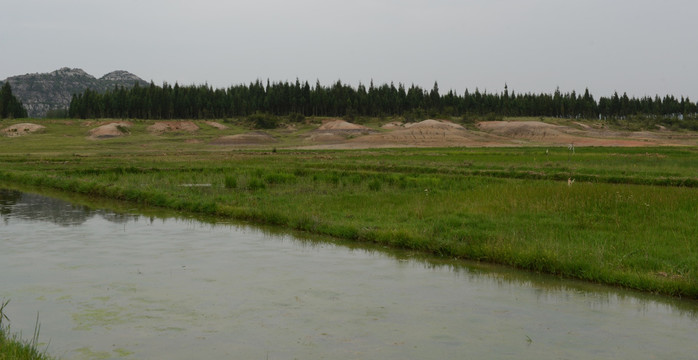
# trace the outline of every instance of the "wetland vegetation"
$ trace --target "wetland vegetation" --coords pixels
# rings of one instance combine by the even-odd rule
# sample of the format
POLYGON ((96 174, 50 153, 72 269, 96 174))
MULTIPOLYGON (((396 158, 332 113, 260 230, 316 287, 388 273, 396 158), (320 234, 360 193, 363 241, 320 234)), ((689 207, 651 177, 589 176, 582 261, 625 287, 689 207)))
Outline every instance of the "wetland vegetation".
POLYGON ((698 177, 698 150, 694 147, 652 147, 632 148, 547 146, 488 148, 412 148, 328 150, 305 150, 289 147, 216 147, 205 142, 216 129, 203 127, 197 134, 149 134, 141 130, 152 122, 136 121, 128 136, 100 141, 86 140, 84 122, 46 121, 47 132, 20 138, 1 138, 0 181, 48 187, 83 194, 125 200, 147 205, 269 224, 347 239, 421 251, 451 257, 504 264, 518 268, 681 297, 698 298, 698 227, 698 177))
POLYGON ((21 337, 22 334, 13 333, 8 323, 10 320, 6 313, 7 305, 11 302, 8 300, 2 300, 0 303, 0 360, 48 360, 53 358, 38 349, 38 339, 40 326, 37 317, 37 322, 35 326, 35 330, 31 340, 26 340, 21 337))

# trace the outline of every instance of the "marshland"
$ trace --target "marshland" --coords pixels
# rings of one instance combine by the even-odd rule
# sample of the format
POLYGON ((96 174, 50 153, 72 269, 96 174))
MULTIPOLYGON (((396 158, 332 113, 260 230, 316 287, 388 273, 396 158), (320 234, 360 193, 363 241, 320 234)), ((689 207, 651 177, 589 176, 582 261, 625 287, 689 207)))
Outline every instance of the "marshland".
MULTIPOLYGON (((217 145, 216 139, 246 132, 240 125, 222 129, 199 121, 195 130, 151 131, 156 121, 138 121, 128 127, 127 135, 96 140, 89 137, 90 130, 103 123, 49 120, 42 122, 46 130, 26 136, 2 138, 0 180, 134 202, 146 205, 277 226, 355 241, 415 250, 447 257, 503 264, 518 268, 681 297, 698 298, 695 270, 698 266, 696 249, 698 205, 698 159, 696 146, 597 147, 535 142, 536 146, 342 149, 307 150, 301 136, 319 127, 308 122, 305 129, 270 131, 276 143, 217 145)), ((377 123, 365 127, 385 136, 391 134, 377 123)), ((691 141, 691 133, 672 134, 691 141)), ((511 124, 527 124, 531 121, 515 121, 511 124)), ((362 135, 345 141, 359 141, 362 135)), ((673 136, 659 133, 667 139, 673 136)))
MULTIPOLYGON (((334 119, 308 119, 303 124, 266 130, 260 141, 258 128, 235 121, 187 121, 197 128, 183 128, 177 121, 153 131, 157 121, 135 120, 119 125, 119 136, 95 137, 93 130, 112 122, 107 120, 33 120, 44 129, 1 139, 0 177, 3 187, 32 192, 59 191, 60 197, 120 200, 126 209, 174 211, 174 216, 203 216, 214 222, 242 221, 244 226, 267 226, 292 232, 301 237, 327 236, 345 246, 366 246, 377 251, 401 252, 396 263, 406 259, 412 265, 414 256, 435 256, 426 262, 447 262, 449 268, 502 265, 544 278, 532 282, 534 289, 552 280, 565 289, 610 284, 599 291, 630 291, 635 296, 652 296, 652 302, 679 301, 690 310, 698 297, 696 240, 698 236, 698 151, 692 131, 625 132, 596 124, 535 118, 467 125, 461 130, 447 122, 433 120, 408 126, 387 127, 394 119, 375 119, 364 122, 359 131, 334 119), (466 140, 497 139, 490 147, 465 142, 463 133, 473 135, 466 140), (423 136, 398 148, 391 141, 402 141, 417 133, 423 136), (447 147, 424 146, 445 138, 447 147), (323 131, 336 137, 331 141, 319 140, 323 131), (629 139, 648 146, 621 143, 629 139)), ((84 296, 102 301, 73 310, 75 327, 90 319, 103 328, 129 327, 119 320, 123 298, 133 287, 126 286, 120 295, 108 299, 93 289, 84 296)), ((188 241, 206 255, 229 246, 216 241, 203 241, 195 234, 213 231, 198 224, 176 245, 186 249, 188 241)), ((148 253, 153 262, 149 270, 148 260, 135 260, 126 272, 137 275, 153 272, 163 276, 176 267, 157 263, 157 253, 148 253)), ((298 340, 310 347, 318 345, 331 332, 320 332, 298 340)), ((283 293, 304 312, 313 308, 298 304, 311 300, 294 294, 298 289, 283 293)), ((74 289, 55 296, 56 310, 70 302, 61 296, 78 297, 74 289)), ((542 335, 531 332, 516 334, 526 344, 535 345, 542 335)), ((332 261, 317 268, 299 271, 332 271, 332 261)), ((306 347, 292 354, 320 356, 306 347)), ((76 251, 88 251, 88 244, 69 244, 76 251)), ((634 304, 637 300, 621 301, 611 307, 634 304)), ((101 354, 117 354, 125 349, 103 350, 101 354)), ((357 264, 358 277, 368 275, 357 264)), ((685 326, 696 326, 691 314, 685 326)), ((344 333, 353 345, 360 340, 344 333)), ((400 337, 382 339, 400 344, 400 337)), ((87 347, 83 354, 87 359, 93 349, 87 347)), ((150 242, 141 238, 134 248, 150 242)), ((211 277, 213 284, 229 281, 211 277)), ((245 271, 235 267, 230 276, 245 271)), ((419 282, 409 294, 419 293, 419 282)), ((463 342, 447 340, 458 348, 463 342)), ((150 293, 156 303, 160 295, 150 293)), ((255 273, 240 276, 254 279, 255 273)), ((265 356, 250 349, 249 354, 265 356)))

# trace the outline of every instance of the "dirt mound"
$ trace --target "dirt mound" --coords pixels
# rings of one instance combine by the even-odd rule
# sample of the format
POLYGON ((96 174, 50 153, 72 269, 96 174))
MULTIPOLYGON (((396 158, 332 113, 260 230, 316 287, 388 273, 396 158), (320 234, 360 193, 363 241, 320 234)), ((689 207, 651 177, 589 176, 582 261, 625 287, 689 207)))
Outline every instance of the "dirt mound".
POLYGON ((367 127, 347 122, 343 120, 332 120, 324 123, 316 129, 304 135, 305 141, 310 143, 333 144, 344 142, 349 139, 377 132, 376 131, 367 127))
POLYGON ((433 146, 439 144, 448 145, 465 145, 469 143, 476 142, 477 137, 470 134, 465 130, 411 127, 406 129, 394 131, 380 136, 385 142, 400 143, 405 145, 424 146, 433 146))
POLYGON ((316 131, 355 131, 359 132, 364 131, 370 131, 371 129, 364 126, 351 123, 347 122, 343 120, 334 120, 323 123, 316 131))
POLYGON ((430 120, 426 120, 418 123, 408 124, 403 127, 398 126, 395 130, 389 132, 369 135, 349 140, 357 147, 371 147, 404 146, 409 147, 413 146, 420 147, 443 146, 500 146, 509 145, 510 142, 500 137, 478 131, 469 131, 457 124, 448 121, 430 120))
POLYGON ((272 136, 264 132, 250 132, 248 133, 238 134, 234 135, 226 136, 221 137, 212 141, 211 144, 218 145, 257 145, 273 143, 278 141, 272 136))
POLYGON ((30 123, 20 123, 7 127, 2 130, 5 136, 12 137, 21 136, 43 131, 45 128, 44 126, 30 123))
POLYGON ((217 122, 211 121, 205 121, 204 123, 210 126, 220 130, 224 130, 228 128, 226 125, 221 124, 217 122))
POLYGON ((147 128, 149 132, 154 133, 177 132, 194 132, 200 129, 199 127, 191 121, 165 121, 161 122, 157 122, 147 128))
POLYGON ((444 121, 428 119, 417 123, 411 123, 404 125, 405 128, 424 129, 434 129, 449 130, 453 129, 464 130, 466 129, 460 125, 448 121, 444 121))
POLYGON ((501 136, 517 139, 533 139, 538 140, 546 138, 569 137, 564 133, 565 127, 536 121, 489 121, 478 123, 478 127, 482 130, 501 136))
POLYGON ((356 125, 340 121, 328 122, 321 127, 304 135, 305 143, 301 148, 314 149, 345 149, 403 147, 460 147, 521 146, 573 146, 577 147, 592 146, 634 146, 689 145, 695 147, 698 143, 698 135, 672 132, 665 129, 650 131, 630 131, 609 128, 602 123, 596 121, 589 123, 572 120, 556 119, 554 123, 548 123, 534 119, 527 121, 485 121, 477 124, 477 129, 467 129, 456 123, 444 120, 429 119, 418 123, 409 123, 405 124, 395 121, 383 125, 380 132, 369 129, 357 130, 332 130, 342 128, 357 129, 356 125))
POLYGON ((123 136, 129 133, 129 128, 133 125, 129 122, 113 122, 98 127, 90 130, 88 138, 93 139, 103 139, 123 136))
POLYGON ((574 126, 557 125, 534 121, 493 121, 479 123, 478 127, 483 131, 516 140, 523 141, 536 145, 574 144, 576 146, 647 146, 677 144, 685 144, 685 141, 676 141, 657 132, 642 131, 636 132, 606 129, 594 127, 579 123, 573 123, 574 126))
POLYGON ((623 138, 626 136, 621 136, 617 139, 609 139, 620 134, 610 133, 603 134, 595 132, 591 127, 579 129, 578 127, 550 124, 538 121, 485 121, 477 124, 478 128, 483 131, 491 134, 511 139, 513 141, 518 141, 522 144, 543 145, 556 145, 573 144, 576 146, 642 146, 643 144, 638 141, 629 141, 623 138))

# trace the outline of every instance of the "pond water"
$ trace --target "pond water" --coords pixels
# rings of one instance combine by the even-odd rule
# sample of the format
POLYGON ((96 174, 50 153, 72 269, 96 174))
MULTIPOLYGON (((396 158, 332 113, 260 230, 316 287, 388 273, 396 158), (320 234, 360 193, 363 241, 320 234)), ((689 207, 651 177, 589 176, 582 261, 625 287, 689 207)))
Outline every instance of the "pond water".
POLYGON ((407 359, 439 358, 558 359, 604 358, 627 359, 695 359, 698 340, 698 302, 649 295, 474 263, 426 257, 374 247, 361 247, 244 225, 205 222, 184 217, 145 214, 140 210, 108 210, 26 192, 0 189, 0 298, 11 299, 6 311, 13 331, 31 338, 38 313, 41 339, 50 354, 66 359, 407 359))

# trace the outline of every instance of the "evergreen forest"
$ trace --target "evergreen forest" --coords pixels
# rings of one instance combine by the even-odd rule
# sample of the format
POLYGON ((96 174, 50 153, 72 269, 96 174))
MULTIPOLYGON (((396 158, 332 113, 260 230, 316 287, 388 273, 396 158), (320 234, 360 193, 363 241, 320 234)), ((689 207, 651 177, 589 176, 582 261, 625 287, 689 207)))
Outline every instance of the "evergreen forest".
POLYGON ((436 82, 430 91, 414 85, 407 88, 403 85, 385 84, 376 87, 371 83, 368 88, 361 84, 355 88, 338 81, 330 86, 324 86, 317 82, 313 87, 306 81, 266 83, 258 80, 248 85, 241 84, 224 89, 215 89, 208 85, 174 86, 164 83, 161 87, 154 84, 129 88, 118 86, 104 93, 88 90, 73 96, 69 109, 69 117, 77 118, 198 119, 243 117, 258 113, 282 116, 297 114, 305 116, 341 116, 345 117, 362 116, 403 116, 407 119, 443 116, 466 118, 473 116, 495 115, 499 117, 510 116, 539 116, 573 118, 621 117, 640 114, 649 116, 696 117, 698 105, 683 97, 678 99, 671 95, 650 97, 633 98, 615 93, 610 97, 602 97, 597 100, 586 90, 582 95, 575 92, 561 93, 558 88, 553 94, 516 93, 505 87, 502 93, 492 93, 466 90, 460 95, 451 90, 442 95, 436 82))
POLYGON ((9 82, 5 82, 0 89, 0 119, 9 118, 27 118, 27 112, 22 104, 12 93, 11 87, 9 82))

